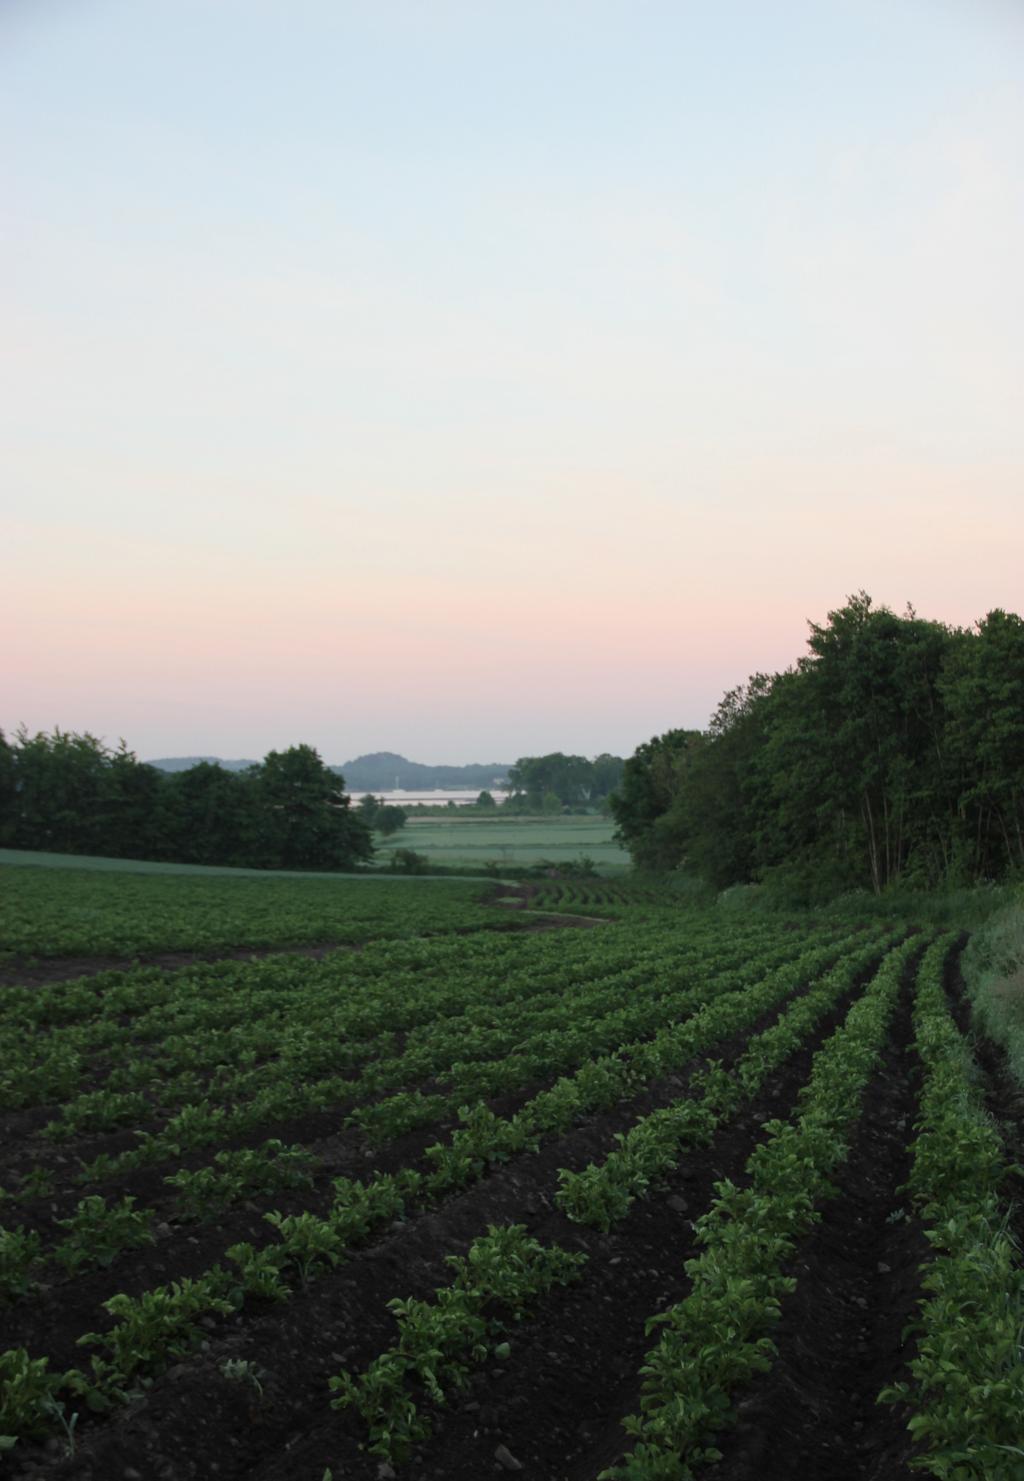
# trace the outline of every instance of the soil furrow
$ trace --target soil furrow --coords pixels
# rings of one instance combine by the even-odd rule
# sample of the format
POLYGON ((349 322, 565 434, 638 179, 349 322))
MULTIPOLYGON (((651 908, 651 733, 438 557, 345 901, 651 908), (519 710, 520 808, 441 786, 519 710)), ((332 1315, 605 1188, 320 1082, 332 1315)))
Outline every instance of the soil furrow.
POLYGON ((789 1272, 797 1278, 796 1290, 782 1302, 781 1318, 773 1337, 778 1353, 770 1373, 738 1400, 736 1427, 718 1438, 723 1459, 714 1469, 719 1481, 840 1481, 897 1481, 908 1476, 905 1421, 890 1408, 877 1406, 878 1392, 901 1375, 906 1358, 903 1336, 920 1296, 919 1266, 929 1250, 920 1226, 909 1210, 904 1185, 909 1175, 920 1071, 912 1046, 912 986, 916 961, 907 968, 901 999, 879 1070, 869 1086, 847 1159, 836 1176, 837 1195, 823 1204, 821 1221, 799 1249, 789 1272))
MULTIPOLYGON (((73 1345, 80 1332, 107 1324, 99 1304, 118 1290, 132 1296, 172 1278, 195 1277, 223 1258, 225 1250, 236 1242, 266 1243, 270 1233, 262 1215, 269 1206, 287 1215, 311 1211, 324 1216, 333 1196, 328 1181, 339 1176, 365 1178, 371 1170, 390 1173, 411 1165, 430 1171, 420 1160, 426 1147, 448 1135, 460 1122, 453 1116, 372 1148, 359 1128, 338 1129, 345 1107, 263 1129, 239 1141, 239 1145, 260 1145, 269 1135, 308 1146, 323 1162, 314 1189, 280 1194, 259 1204, 253 1201, 226 1210, 212 1223, 163 1224, 156 1245, 124 1253, 110 1269, 92 1271, 42 1290, 7 1309, 0 1318, 0 1346, 26 1346, 34 1352, 50 1354, 53 1367, 70 1366, 81 1360, 73 1345)), ((582 1165, 611 1148, 615 1134, 629 1129, 637 1119, 677 1098, 685 1090, 689 1067, 646 1088, 643 1093, 599 1116, 592 1117, 552 1147, 563 1147, 567 1158, 572 1156, 578 1135, 582 1165)), ((203 1165, 209 1158, 199 1155, 131 1173, 118 1181, 118 1193, 129 1192, 144 1206, 158 1206, 167 1193, 162 1180, 169 1166, 203 1165)), ((495 1114, 508 1118, 557 1079, 555 1075, 485 1102, 495 1114)), ((750 1030, 716 1046, 711 1054, 729 1065, 750 1039, 774 1021, 785 1004, 762 1015, 750 1030)), ((56 1200, 35 1224, 50 1242, 59 1236, 54 1220, 69 1210, 56 1200)), ((806 985, 786 999, 786 1005, 808 990, 806 985)))
POLYGON ((573 1225, 552 1205, 559 1167, 579 1168, 608 1150, 614 1134, 636 1117, 604 1116, 492 1175, 439 1208, 408 1223, 278 1310, 239 1324, 198 1360, 179 1367, 152 1387, 142 1410, 93 1433, 79 1457, 57 1473, 74 1478, 118 1476, 129 1466, 158 1478, 321 1475, 328 1465, 344 1476, 377 1478, 377 1462, 359 1452, 360 1431, 349 1417, 331 1412, 326 1379, 343 1365, 358 1371, 394 1337, 394 1324, 384 1305, 391 1296, 426 1295, 449 1278, 442 1255, 462 1249, 491 1222, 524 1222, 540 1239, 587 1251, 590 1258, 582 1284, 549 1300, 536 1319, 514 1334, 512 1361, 484 1371, 464 1404, 457 1403, 414 1473, 469 1478, 494 1469, 493 1449, 503 1442, 540 1477, 564 1476, 573 1455, 587 1452, 608 1414, 619 1414, 623 1385, 634 1377, 647 1344, 643 1326, 646 1314, 680 1295, 691 1242, 691 1216, 708 1203, 714 1180, 740 1171, 767 1117, 789 1113, 816 1048, 849 1006, 844 1002, 740 1120, 726 1127, 710 1149, 689 1155, 658 1195, 638 1203, 627 1220, 608 1236, 573 1225), (262 1397, 221 1376, 218 1363, 228 1355, 246 1358, 264 1372, 262 1397))

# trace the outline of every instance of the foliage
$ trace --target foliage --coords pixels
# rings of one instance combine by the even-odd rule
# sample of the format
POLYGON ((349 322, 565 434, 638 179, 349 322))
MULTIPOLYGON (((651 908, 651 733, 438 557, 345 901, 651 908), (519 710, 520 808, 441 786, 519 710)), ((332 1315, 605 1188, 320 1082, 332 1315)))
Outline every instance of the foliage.
POLYGON ((32 1272, 40 1255, 41 1243, 39 1235, 33 1231, 26 1231, 22 1225, 10 1230, 0 1225, 0 1300, 10 1300, 25 1295, 32 1287, 32 1272))
POLYGON ((203 1219, 211 1218, 231 1205, 251 1196, 270 1193, 285 1189, 312 1186, 313 1156, 301 1146, 286 1146, 278 1139, 270 1139, 260 1148, 222 1150, 215 1155, 213 1165, 193 1170, 182 1169, 164 1181, 176 1190, 178 1208, 183 1215, 203 1219))
POLYGON ((971 631, 955 630, 907 612, 899 616, 860 593, 811 629, 807 654, 783 674, 757 676, 725 696, 704 735, 674 730, 641 746, 627 764, 611 809, 636 863, 664 869, 686 864, 720 887, 762 878, 790 905, 818 903, 850 889, 926 888, 1003 877, 1024 867, 1024 620, 995 610, 971 631))
POLYGON ((983 928, 972 935, 962 959, 963 971, 975 1022, 982 1031, 1006 1049, 1009 1067, 1018 1084, 1024 1086, 1024 903, 1018 890, 1015 901, 993 915, 983 928))
POLYGON ((796 1116, 765 1125, 766 1138, 748 1160, 743 1188, 727 1180, 715 1185, 718 1196, 696 1226, 703 1254, 686 1264, 692 1291, 681 1302, 648 1320, 648 1331, 661 1333, 644 1364, 640 1413, 622 1421, 636 1444, 621 1464, 601 1474, 610 1481, 688 1481, 696 1467, 720 1459, 714 1437, 731 1419, 731 1394, 755 1374, 767 1370, 775 1350, 769 1334, 778 1320, 781 1300, 796 1284, 786 1270, 797 1239, 817 1222, 817 1207, 830 1191, 829 1176, 846 1158, 850 1133, 892 1017, 910 944, 888 955, 863 997, 856 1000, 845 1021, 818 1052, 796 1116))
POLYGON ((998 1128, 986 1112, 969 1052, 949 1012, 942 973, 949 950, 948 938, 933 945, 920 965, 915 1013, 915 1044, 924 1072, 909 1191, 924 1221, 932 1255, 924 1267, 923 1290, 909 1379, 881 1391, 880 1402, 901 1403, 908 1412, 908 1426, 920 1451, 911 1463, 943 1481, 1019 1481, 1022 1471, 1019 1445, 1021 1412, 1024 1407, 1024 1356, 1020 1345, 1024 1321, 1024 1270, 999 1198, 1008 1167, 998 1128))
POLYGON ((674 800, 696 753, 702 745, 702 737, 696 731, 672 730, 641 745, 625 764, 620 785, 611 796, 610 803, 620 839, 629 849, 637 866, 644 869, 659 870, 674 867, 681 859, 679 844, 669 823, 674 800))
POLYGON ((34 1438, 45 1434, 52 1425, 57 1395, 64 1381, 61 1375, 50 1373, 47 1358, 32 1359, 25 1349, 9 1349, 0 1353, 0 1453, 11 1448, 18 1438, 34 1438))
POLYGON ((444 1405, 448 1389, 464 1387, 471 1364, 485 1360, 493 1333, 504 1330, 494 1308, 516 1315, 535 1297, 577 1277, 587 1256, 540 1245, 521 1225, 489 1226, 488 1234, 473 1241, 466 1255, 447 1257, 456 1274, 453 1284, 435 1291, 433 1302, 396 1298, 387 1303, 399 1326, 399 1339, 357 1377, 345 1371, 330 1380, 334 1409, 355 1408, 368 1427, 371 1452, 389 1461, 405 1459, 411 1447, 429 1436, 432 1426, 415 1401, 417 1387, 431 1404, 444 1405))
POLYGON ((303 744, 268 754, 261 764, 236 772, 206 762, 169 774, 140 762, 123 742, 113 751, 95 736, 57 730, 32 736, 22 727, 10 743, 0 731, 0 843, 10 847, 133 858, 288 869, 349 869, 366 862, 372 855, 371 834, 363 819, 350 808, 342 777, 325 765, 314 748, 303 744))
MULTIPOLYGON (((494 914, 479 903, 480 886, 456 881, 414 883, 387 879, 330 880, 261 876, 216 876, 0 866, 0 947, 16 954, 45 956, 73 953, 115 953, 119 956, 173 949, 201 950, 247 946, 284 946, 317 942, 353 943, 494 924, 494 914)), ((0 1061, 0 1084, 8 1068, 0 1061)))
POLYGON ((391 854, 389 860, 389 868, 394 872, 409 874, 423 874, 429 872, 430 862, 424 854, 407 848, 397 848, 391 854))
POLYGON ((399 806, 385 804, 372 793, 368 793, 360 799, 358 807, 359 817, 374 831, 384 836, 389 836, 404 829, 408 818, 407 810, 399 806))
POLYGON ((199 1319, 215 1314, 228 1315, 236 1308, 230 1289, 231 1279, 225 1270, 216 1268, 198 1279, 183 1279, 144 1291, 136 1298, 120 1292, 104 1302, 103 1307, 116 1321, 108 1331, 87 1333, 79 1339, 79 1345, 103 1348, 109 1356, 101 1358, 97 1372, 102 1375, 102 1387, 120 1389, 138 1370, 161 1371, 174 1359, 188 1354, 199 1340, 199 1319))
POLYGON ((511 792, 504 806, 507 811, 558 812, 564 807, 580 807, 586 804, 596 804, 613 790, 620 778, 623 764, 622 759, 604 753, 591 761, 584 757, 556 752, 536 757, 521 757, 509 771, 508 780, 511 792))
POLYGON ((69 1232, 54 1251, 55 1258, 72 1273, 89 1266, 108 1266, 122 1250, 143 1246, 153 1241, 148 1212, 134 1209, 135 1199, 129 1196, 109 1205, 102 1196, 92 1195, 79 1202, 72 1217, 57 1221, 59 1227, 69 1232))

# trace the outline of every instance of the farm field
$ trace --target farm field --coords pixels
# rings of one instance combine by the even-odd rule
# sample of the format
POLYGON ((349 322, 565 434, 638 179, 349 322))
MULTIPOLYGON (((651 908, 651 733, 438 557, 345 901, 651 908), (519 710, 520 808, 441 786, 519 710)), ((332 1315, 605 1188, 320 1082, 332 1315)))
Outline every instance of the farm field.
POLYGON ((39 868, 0 863, 0 955, 53 957, 76 954, 110 954, 120 957, 171 950, 209 951, 294 945, 357 944, 364 941, 495 925, 495 915, 480 904, 481 885, 472 881, 445 879, 428 884, 402 877, 302 876, 253 872, 194 875, 175 872, 72 868, 39 868))
POLYGON ((603 872, 625 871, 630 864, 629 853, 614 841, 615 822, 601 817, 574 816, 549 818, 523 818, 437 817, 417 818, 414 813, 404 830, 387 839, 377 840, 377 856, 383 863, 396 848, 413 849, 435 864, 479 865, 494 864, 510 871, 546 860, 563 865, 586 855, 603 872))
POLYGON ((202 960, 212 929, 257 932, 246 881, 184 881, 189 889, 239 889, 205 908, 191 895, 152 927, 152 900, 115 873, 92 876, 119 886, 82 904, 75 871, 8 870, 48 881, 49 906, 28 888, 6 949, 55 965, 90 915, 94 941, 139 943, 196 924, 191 960, 109 969, 79 946, 78 976, 47 981, 15 962, 0 993, 0 1361, 3 1464, 12 1478, 310 1478, 473 1478, 514 1472, 548 1481, 908 1477, 913 1474, 1019 1481, 1018 1424, 1024 1392, 1019 1335, 1024 1294, 1015 1243, 1016 1103, 991 1052, 975 1057, 959 980, 961 934, 692 908, 672 889, 629 879, 558 882, 497 893, 450 882, 290 881, 291 893, 259 896, 273 950, 257 959, 202 960), (305 920, 359 945, 309 956, 289 950, 305 920), (399 921, 366 888, 404 903, 399 921))

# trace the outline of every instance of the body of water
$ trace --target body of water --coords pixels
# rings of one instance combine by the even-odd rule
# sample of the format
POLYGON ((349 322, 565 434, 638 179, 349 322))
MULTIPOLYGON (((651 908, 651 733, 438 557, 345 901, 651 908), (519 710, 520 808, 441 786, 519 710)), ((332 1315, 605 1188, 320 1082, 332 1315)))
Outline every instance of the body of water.
MULTIPOLYGON (((389 805, 401 806, 423 804, 444 806, 449 802, 454 802, 458 806, 465 806, 475 803, 481 790, 488 790, 496 802, 502 802, 509 795, 507 791, 477 788, 475 789, 459 789, 413 790, 397 789, 374 791, 373 795, 389 805)), ((354 804, 368 793, 354 791, 349 794, 354 804)))

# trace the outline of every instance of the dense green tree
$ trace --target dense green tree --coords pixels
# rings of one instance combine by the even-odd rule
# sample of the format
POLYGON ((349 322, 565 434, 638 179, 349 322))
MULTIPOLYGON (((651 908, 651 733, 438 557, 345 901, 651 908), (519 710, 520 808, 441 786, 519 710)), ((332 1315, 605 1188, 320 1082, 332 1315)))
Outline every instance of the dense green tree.
POLYGON ((15 749, 7 740, 3 732, 0 728, 0 846, 13 846, 15 842, 15 804, 17 784, 17 761, 15 749))
MULTIPOLYGON (((949 837, 950 807, 943 786, 942 741, 945 720, 937 685, 951 636, 947 627, 918 619, 911 610, 902 618, 884 608, 876 609, 863 592, 829 616, 827 625, 811 625, 810 656, 801 660, 799 706, 811 735, 819 813, 818 831, 848 840, 866 857, 873 889, 880 890, 901 875, 911 857, 934 878, 940 872, 941 840, 949 837)), ((788 791, 806 797, 808 777, 790 772, 780 778, 779 797, 785 803, 788 791)))
POLYGON ((369 828, 373 829, 378 812, 382 805, 381 800, 371 792, 367 792, 360 800, 358 804, 358 811, 359 815, 369 828))
POLYGON ((609 796, 620 785, 625 763, 623 758, 606 753, 602 753, 594 758, 591 764, 591 798, 599 801, 609 796))
POLYGON ((174 839, 169 804, 169 789, 164 775, 157 768, 140 762, 122 740, 117 750, 109 755, 105 778, 103 821, 103 851, 117 857, 168 858, 174 839))
POLYGON ((810 630, 807 654, 782 675, 760 675, 726 695, 704 735, 673 732, 650 741, 628 760, 612 809, 622 837, 639 865, 693 868, 718 885, 769 879, 796 899, 820 900, 846 888, 867 886, 878 892, 898 882, 922 885, 1001 875, 1024 866, 1024 623, 1016 616, 994 611, 970 633, 876 606, 861 592, 810 630))
POLYGON ((60 731, 31 736, 22 728, 12 744, 0 734, 0 839, 9 846, 66 853, 92 853, 115 857, 169 859, 184 862, 282 868, 350 869, 372 856, 370 830, 352 809, 341 778, 326 767, 310 746, 271 753, 262 764, 236 773, 206 762, 171 774, 141 763, 122 741, 116 752, 92 735, 60 731))
POLYGON ((685 860, 686 839, 681 833, 674 805, 684 786, 684 777, 704 739, 700 732, 676 729, 641 745, 625 763, 619 788, 611 797, 611 810, 617 824, 617 836, 630 851, 636 863, 642 867, 656 869, 674 868, 685 860))
POLYGON ((385 805, 378 808, 375 815, 373 825, 374 830, 383 836, 387 837, 399 832, 405 827, 408 820, 408 813, 406 809, 395 805, 385 805))
POLYGON ((475 805, 480 808, 489 809, 494 809, 497 805, 495 799, 490 791, 484 790, 478 794, 475 805))
POLYGON ((341 775, 326 766, 316 750, 309 745, 297 745, 280 752, 270 751, 257 771, 254 780, 259 800, 260 826, 259 853, 266 866, 289 869, 349 869, 369 859, 373 853, 370 829, 351 807, 341 775))
POLYGON ((528 810, 543 811, 545 794, 553 794, 563 806, 580 807, 606 797, 619 782, 624 764, 621 759, 606 754, 598 757, 592 762, 582 756, 555 752, 535 757, 521 757, 509 771, 509 782, 513 797, 523 799, 528 810))
POLYGON ((996 608, 977 627, 976 634, 962 636, 948 654, 939 688, 949 716, 947 758, 956 783, 961 853, 975 873, 993 877, 1008 867, 1024 869, 1024 620, 996 608))
POLYGON ((17 847, 68 853, 101 853, 107 850, 104 826, 107 797, 106 775, 110 754, 106 746, 97 738, 87 733, 80 735, 57 728, 52 735, 42 732, 31 737, 22 727, 17 733, 13 834, 17 847))
POLYGON ((165 781, 168 831, 173 840, 167 855, 181 862, 209 864, 228 864, 241 867, 258 866, 259 825, 258 820, 258 798, 254 780, 255 767, 243 772, 231 772, 213 763, 201 762, 181 772, 170 774, 165 781))
POLYGON ((719 704, 702 744, 692 746, 683 785, 675 792, 661 831, 665 849, 676 839, 676 864, 685 859, 688 867, 719 887, 755 878, 758 860, 754 822, 756 791, 755 762, 764 741, 766 702, 771 690, 771 680, 765 675, 755 675, 745 685, 728 692, 719 704))

